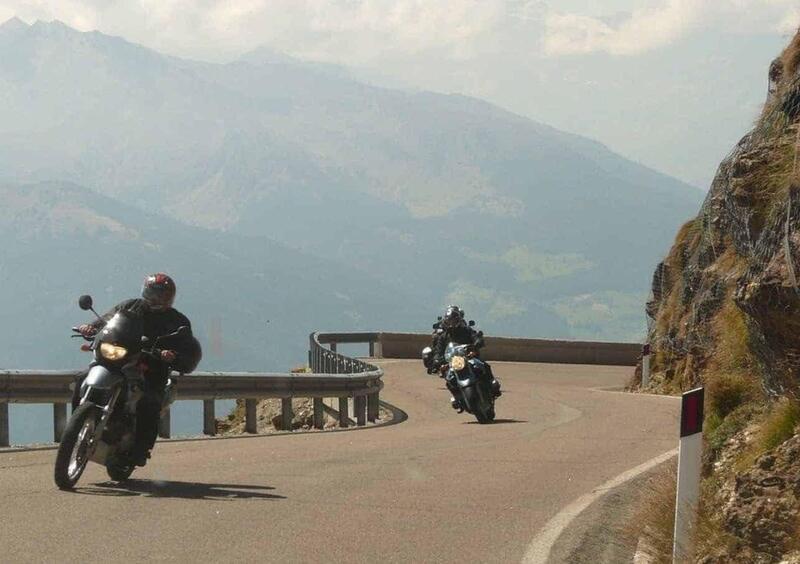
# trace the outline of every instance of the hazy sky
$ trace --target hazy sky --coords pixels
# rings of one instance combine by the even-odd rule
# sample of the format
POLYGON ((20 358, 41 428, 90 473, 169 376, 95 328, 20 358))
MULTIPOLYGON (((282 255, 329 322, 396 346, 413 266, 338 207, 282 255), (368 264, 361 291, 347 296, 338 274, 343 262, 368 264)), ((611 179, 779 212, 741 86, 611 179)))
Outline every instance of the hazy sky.
POLYGON ((800 23, 800 3, 796 0, 351 0, 0 0, 0 22, 15 15, 26 21, 58 19, 81 30, 100 30, 171 54, 224 62, 263 44, 299 57, 346 65, 362 77, 383 84, 477 95, 540 121, 601 140, 624 155, 704 187, 710 179, 719 160, 753 120, 764 95, 766 66, 800 23))

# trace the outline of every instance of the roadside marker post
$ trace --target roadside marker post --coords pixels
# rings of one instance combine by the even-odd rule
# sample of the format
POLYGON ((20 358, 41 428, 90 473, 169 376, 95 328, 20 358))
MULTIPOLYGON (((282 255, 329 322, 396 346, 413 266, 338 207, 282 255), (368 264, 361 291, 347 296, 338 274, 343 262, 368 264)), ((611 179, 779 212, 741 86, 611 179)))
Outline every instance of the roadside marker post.
POLYGON ((651 349, 650 344, 645 344, 642 348, 642 370, 641 387, 645 388, 649 385, 650 373, 650 361, 651 349))
POLYGON ((704 412, 704 388, 700 387, 682 394, 682 400, 677 484, 673 549, 673 564, 688 562, 691 555, 691 541, 696 518, 699 499, 702 461, 702 431, 704 412))

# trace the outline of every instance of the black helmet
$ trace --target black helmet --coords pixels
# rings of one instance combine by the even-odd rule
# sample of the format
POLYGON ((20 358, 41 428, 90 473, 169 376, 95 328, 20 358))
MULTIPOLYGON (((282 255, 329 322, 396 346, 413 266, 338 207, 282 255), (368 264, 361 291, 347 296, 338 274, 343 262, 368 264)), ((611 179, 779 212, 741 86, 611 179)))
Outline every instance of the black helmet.
POLYGON ((464 315, 463 311, 459 307, 454 305, 448 306, 442 319, 442 325, 446 328, 450 328, 458 326, 463 323, 464 315))
POLYGON ((168 275, 161 273, 157 273, 148 276, 145 278, 142 290, 142 297, 152 309, 160 310, 161 309, 167 309, 172 306, 176 293, 176 286, 174 282, 168 275))

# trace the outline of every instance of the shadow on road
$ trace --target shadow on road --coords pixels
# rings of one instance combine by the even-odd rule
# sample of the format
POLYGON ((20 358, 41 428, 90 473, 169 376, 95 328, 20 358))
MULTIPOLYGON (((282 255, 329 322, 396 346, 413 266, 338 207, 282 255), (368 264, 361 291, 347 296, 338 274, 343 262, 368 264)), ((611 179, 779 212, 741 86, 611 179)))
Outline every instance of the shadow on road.
POLYGON ((222 500, 231 499, 264 499, 268 500, 287 499, 281 495, 266 492, 275 488, 269 486, 263 486, 239 484, 209 484, 205 483, 155 480, 139 480, 133 479, 123 483, 111 482, 104 482, 74 490, 80 494, 111 496, 136 496, 166 498, 187 499, 222 500))
MULTIPOLYGON (((499 418, 501 419, 495 419, 490 425, 506 424, 510 424, 527 423, 527 420, 505 419, 499 418)), ((479 425, 478 421, 468 421, 464 424, 475 425, 479 425)))

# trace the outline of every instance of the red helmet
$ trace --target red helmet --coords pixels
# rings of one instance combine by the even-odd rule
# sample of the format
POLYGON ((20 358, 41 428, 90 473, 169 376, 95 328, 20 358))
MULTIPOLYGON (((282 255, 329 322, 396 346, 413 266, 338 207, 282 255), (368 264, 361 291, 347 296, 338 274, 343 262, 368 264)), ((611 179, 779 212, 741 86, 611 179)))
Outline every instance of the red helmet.
POLYGON ((176 286, 173 280, 168 275, 161 273, 157 273, 148 276, 145 278, 142 290, 142 297, 152 309, 167 309, 172 306, 176 293, 176 286))

